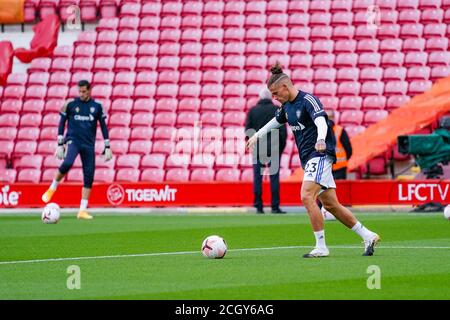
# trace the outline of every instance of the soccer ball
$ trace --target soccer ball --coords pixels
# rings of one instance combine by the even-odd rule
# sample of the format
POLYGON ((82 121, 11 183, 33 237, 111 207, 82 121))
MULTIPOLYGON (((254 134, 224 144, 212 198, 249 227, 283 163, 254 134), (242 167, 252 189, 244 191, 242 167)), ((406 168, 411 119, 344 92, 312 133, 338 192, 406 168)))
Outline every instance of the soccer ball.
POLYGON ((333 215, 322 206, 321 211, 321 212, 323 216, 324 220, 335 221, 336 219, 334 215, 333 215))
POLYGON ((54 203, 50 203, 45 206, 41 216, 41 219, 44 224, 54 224, 58 222, 60 218, 60 208, 58 204, 54 203))
POLYGON ((450 220, 450 204, 446 206, 444 210, 444 215, 446 219, 450 220))
POLYGON ((201 249, 202 254, 207 258, 214 259, 220 259, 224 257, 227 251, 227 245, 225 241, 222 237, 215 235, 213 235, 208 237, 203 241, 201 249))

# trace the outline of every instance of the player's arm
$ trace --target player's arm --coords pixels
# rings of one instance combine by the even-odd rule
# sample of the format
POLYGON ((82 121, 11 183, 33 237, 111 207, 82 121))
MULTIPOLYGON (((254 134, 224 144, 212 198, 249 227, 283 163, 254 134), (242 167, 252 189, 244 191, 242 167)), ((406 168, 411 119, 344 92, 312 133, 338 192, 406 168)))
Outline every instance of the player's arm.
POLYGON ((259 130, 252 136, 248 139, 246 146, 247 149, 253 149, 254 145, 255 145, 258 138, 262 137, 268 133, 273 129, 275 129, 279 128, 282 124, 277 119, 277 117, 274 117, 273 119, 269 121, 266 125, 259 130))
POLYGON ((99 119, 101 130, 104 140, 104 150, 102 154, 104 155, 105 159, 105 161, 108 161, 112 159, 112 152, 110 146, 109 136, 109 132, 106 123, 106 119, 107 117, 103 110, 103 107, 101 107, 101 113, 99 119))
POLYGON ((306 109, 310 115, 314 122, 317 128, 317 140, 315 145, 315 149, 319 152, 325 152, 326 148, 326 144, 325 140, 327 135, 328 130, 328 126, 325 117, 326 114, 320 101, 316 99, 312 96, 307 94, 305 98, 307 102, 306 105, 306 109))
POLYGON ((56 150, 55 155, 58 159, 62 160, 64 158, 65 154, 64 141, 64 136, 63 138, 65 128, 65 124, 67 120, 68 104, 68 102, 66 102, 60 111, 60 119, 58 127, 58 136, 57 138, 58 146, 56 150))

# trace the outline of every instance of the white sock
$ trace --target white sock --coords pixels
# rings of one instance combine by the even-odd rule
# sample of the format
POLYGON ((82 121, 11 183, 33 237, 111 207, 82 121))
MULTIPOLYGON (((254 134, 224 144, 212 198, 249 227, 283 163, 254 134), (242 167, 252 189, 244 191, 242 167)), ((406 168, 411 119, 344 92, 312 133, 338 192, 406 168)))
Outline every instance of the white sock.
POLYGON ((324 230, 322 230, 320 231, 314 232, 314 233, 316 240, 316 247, 322 248, 326 248, 325 237, 324 230))
POLYGON ((51 184, 50 189, 55 190, 57 189, 59 182, 55 180, 53 180, 51 184))
POLYGON ((80 211, 83 211, 87 209, 88 201, 89 200, 82 199, 80 205, 80 211))
POLYGON ((360 236, 363 240, 367 240, 372 238, 374 234, 374 233, 365 227, 358 221, 357 222, 352 228, 352 230, 360 236))

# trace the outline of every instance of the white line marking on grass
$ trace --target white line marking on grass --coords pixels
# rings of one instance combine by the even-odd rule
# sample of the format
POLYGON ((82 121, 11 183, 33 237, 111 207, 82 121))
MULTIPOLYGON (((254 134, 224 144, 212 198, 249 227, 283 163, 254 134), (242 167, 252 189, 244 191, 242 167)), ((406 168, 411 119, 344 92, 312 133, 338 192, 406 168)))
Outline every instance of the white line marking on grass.
MULTIPOLYGON (((116 255, 96 256, 75 257, 56 258, 10 261, 0 261, 0 265, 23 264, 45 262, 57 262, 61 261, 84 260, 96 260, 107 259, 124 258, 141 257, 164 256, 181 255, 200 254, 200 250, 196 251, 167 252, 155 253, 133 254, 116 255)), ((247 248, 227 250, 230 252, 255 251, 276 250, 314 248, 311 246, 282 246, 278 247, 247 248)), ((450 246, 382 246, 381 249, 450 249, 450 246)), ((335 246, 328 246, 329 248, 336 249, 363 249, 362 246, 355 246, 337 245, 335 246)))

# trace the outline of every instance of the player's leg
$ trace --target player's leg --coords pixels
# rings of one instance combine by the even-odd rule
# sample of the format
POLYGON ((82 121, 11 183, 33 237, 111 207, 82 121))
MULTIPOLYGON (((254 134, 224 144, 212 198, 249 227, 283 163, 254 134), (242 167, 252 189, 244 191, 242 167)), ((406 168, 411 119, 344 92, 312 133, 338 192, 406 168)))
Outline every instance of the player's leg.
POLYGON ((83 171, 83 184, 82 193, 79 212, 77 216, 80 219, 92 219, 93 217, 87 213, 87 208, 89 199, 92 187, 95 170, 95 152, 94 148, 88 147, 84 147, 80 153, 82 163, 83 171))
POLYGON ((380 237, 375 233, 371 231, 364 226, 360 223, 349 209, 340 204, 337 197, 336 192, 334 188, 330 188, 320 194, 319 198, 323 205, 325 209, 334 215, 339 221, 359 235, 363 240, 365 245, 365 249, 363 255, 368 256, 373 255, 375 245, 380 241, 380 237))
POLYGON ((329 251, 326 245, 325 237, 323 216, 322 215, 316 201, 317 196, 321 189, 320 185, 314 182, 304 180, 302 184, 301 195, 302 202, 305 207, 307 211, 314 234, 316 240, 316 244, 314 249, 309 253, 302 256, 306 258, 319 257, 325 257, 329 255, 329 251))
MULTIPOLYGON (((270 171, 275 171, 270 173, 271 199, 271 203, 272 213, 274 213, 281 214, 286 213, 280 209, 280 166, 279 168, 280 161, 275 165, 278 167, 274 168, 270 167, 270 171)), ((270 166, 271 166, 275 164, 271 163, 270 166)))
POLYGON ((63 178, 71 168, 79 152, 77 145, 70 140, 67 144, 67 151, 64 160, 60 166, 55 176, 55 177, 47 191, 42 195, 42 201, 45 203, 51 202, 50 201, 56 191, 59 184, 63 178))
POLYGON ((254 180, 253 184, 254 202, 254 206, 256 209, 258 214, 259 213, 264 213, 263 207, 262 194, 262 176, 261 171, 263 167, 259 161, 258 159, 257 162, 253 164, 253 172, 254 180))

